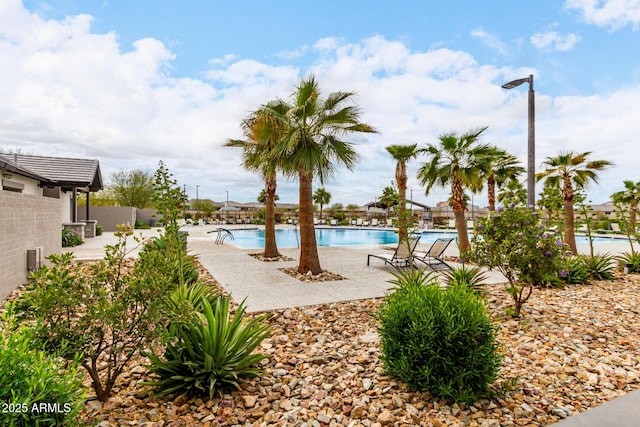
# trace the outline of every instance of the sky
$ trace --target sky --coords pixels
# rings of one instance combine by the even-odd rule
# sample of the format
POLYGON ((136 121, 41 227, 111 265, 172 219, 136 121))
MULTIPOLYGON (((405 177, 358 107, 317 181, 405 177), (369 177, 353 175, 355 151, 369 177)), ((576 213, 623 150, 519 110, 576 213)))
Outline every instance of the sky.
MULTIPOLYGON (((605 203, 613 192, 621 190, 625 179, 640 181, 638 138, 640 127, 640 0, 549 0, 537 3, 508 0, 397 1, 357 0, 290 1, 144 0, 0 0, 0 150, 39 155, 99 159, 105 182, 114 171, 140 169, 153 173, 162 160, 189 196, 216 200, 255 201, 262 187, 260 176, 242 169, 240 149, 223 147, 228 138, 242 138, 241 120, 264 103, 277 98, 288 99, 301 78, 314 74, 325 96, 334 91, 353 91, 363 119, 380 133, 350 136, 360 159, 351 172, 342 166, 323 186, 332 196, 331 203, 364 204, 374 200, 394 179, 395 163, 384 147, 394 144, 437 144, 439 136, 451 132, 462 133, 488 125, 480 141, 501 147, 527 163, 527 83, 507 91, 501 84, 534 74, 536 137, 536 171, 543 171, 543 161, 564 151, 593 152, 589 158, 609 160, 616 165, 598 174, 599 182, 586 188, 592 203, 605 203)), ((415 175, 428 158, 419 157, 408 164, 410 198, 431 205, 449 198, 449 188, 434 187, 427 195, 415 175)), ((280 176, 278 190, 281 202, 297 203, 297 183, 280 176)), ((475 205, 486 205, 486 191, 474 196, 475 205)))

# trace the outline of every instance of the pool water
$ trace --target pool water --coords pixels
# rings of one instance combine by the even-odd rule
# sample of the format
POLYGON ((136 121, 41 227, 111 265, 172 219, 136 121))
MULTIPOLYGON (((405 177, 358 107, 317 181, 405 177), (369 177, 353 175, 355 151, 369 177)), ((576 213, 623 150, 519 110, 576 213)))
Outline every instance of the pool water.
MULTIPOLYGON (((394 245, 398 243, 398 236, 396 232, 387 230, 379 230, 367 228, 321 228, 316 230, 316 238, 318 246, 352 246, 379 245, 390 244, 394 245)), ((230 242, 244 249, 259 249, 264 247, 265 233, 263 229, 250 229, 248 230, 232 230, 234 240, 230 242)), ((291 229, 276 229, 276 238, 277 246, 283 248, 292 248, 299 247, 299 230, 291 229)), ((448 233, 422 232, 421 242, 432 242, 440 237, 444 238, 457 237, 457 233, 448 233)))
MULTIPOLYGON (((382 230, 367 228, 316 228, 316 234, 317 246, 349 246, 394 245, 398 243, 398 236, 396 232, 388 230, 382 230)), ((226 241, 244 249, 264 249, 265 235, 264 229, 231 230, 234 237, 233 241, 226 241)), ((277 246, 283 248, 294 248, 299 247, 299 230, 291 229, 276 229, 276 236, 277 246)), ((457 232, 431 232, 427 231, 422 233, 420 243, 430 243, 439 238, 457 238, 457 232)), ((593 243, 627 243, 625 239, 595 238, 593 243)), ((576 236, 576 244, 587 244, 588 240, 583 236, 576 236)))

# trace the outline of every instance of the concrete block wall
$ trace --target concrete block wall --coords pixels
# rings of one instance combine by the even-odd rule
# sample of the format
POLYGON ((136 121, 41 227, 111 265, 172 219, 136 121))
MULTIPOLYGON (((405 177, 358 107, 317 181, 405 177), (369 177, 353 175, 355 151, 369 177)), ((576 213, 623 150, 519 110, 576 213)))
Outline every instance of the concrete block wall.
POLYGON ((42 246, 42 259, 47 256, 62 251, 61 240, 60 199, 4 191, 0 191, 0 299, 4 299, 14 290, 27 282, 28 273, 27 266, 27 250, 42 246))

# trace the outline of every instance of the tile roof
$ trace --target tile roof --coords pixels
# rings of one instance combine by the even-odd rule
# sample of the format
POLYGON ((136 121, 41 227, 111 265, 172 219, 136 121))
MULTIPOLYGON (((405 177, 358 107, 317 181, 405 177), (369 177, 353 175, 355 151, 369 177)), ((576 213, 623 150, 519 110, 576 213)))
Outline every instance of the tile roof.
POLYGON ((48 180, 52 184, 63 187, 88 187, 92 191, 97 191, 103 188, 102 179, 98 160, 92 159, 83 159, 51 157, 17 154, 18 155, 6 154, 0 154, 0 160, 5 162, 16 168, 33 173, 48 180))

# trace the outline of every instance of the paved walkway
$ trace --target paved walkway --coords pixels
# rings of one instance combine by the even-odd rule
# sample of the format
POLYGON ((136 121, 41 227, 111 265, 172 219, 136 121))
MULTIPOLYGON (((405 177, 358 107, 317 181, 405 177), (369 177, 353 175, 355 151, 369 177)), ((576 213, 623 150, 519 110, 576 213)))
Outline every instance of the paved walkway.
MULTIPOLYGON (((229 291, 235 300, 240 301, 244 299, 249 313, 291 307, 379 297, 383 296, 393 286, 389 283, 393 269, 378 260, 372 260, 371 266, 366 266, 367 254, 385 252, 380 247, 360 248, 318 247, 323 269, 345 276, 346 280, 323 282, 303 283, 282 272, 278 268, 297 266, 296 261, 267 263, 259 261, 248 255, 260 250, 242 250, 228 242, 223 245, 215 245, 215 233, 206 233, 218 228, 214 226, 184 228, 189 232, 188 247, 191 253, 198 256, 200 261, 216 280, 229 291)), ((603 426, 622 427, 640 426, 640 390, 625 395, 605 404, 569 418, 553 425, 560 427, 599 427, 603 426)), ((112 244, 118 240, 110 233, 105 233, 101 236, 86 240, 86 244, 72 249, 78 259, 96 259, 103 257, 105 244, 112 244)), ((613 243, 597 245, 596 251, 616 253, 627 250, 629 246, 613 243)), ((297 260, 299 249, 279 249, 282 254, 297 260)), ((490 282, 497 283, 506 280, 501 275, 492 272, 490 282)), ((141 231, 144 237, 158 235, 158 229, 141 231)), ((451 245, 445 255, 457 255, 457 247, 451 245)), ((579 252, 588 253, 588 247, 581 247, 579 252)), ((135 256, 137 249, 133 249, 129 256, 135 256)))

